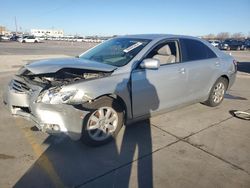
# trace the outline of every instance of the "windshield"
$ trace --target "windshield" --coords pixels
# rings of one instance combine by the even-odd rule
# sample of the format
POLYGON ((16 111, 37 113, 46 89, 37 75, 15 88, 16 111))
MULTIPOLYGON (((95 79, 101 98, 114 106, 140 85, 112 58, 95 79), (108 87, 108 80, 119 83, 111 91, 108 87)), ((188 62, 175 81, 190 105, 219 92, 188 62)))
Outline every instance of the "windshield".
POLYGON ((80 56, 80 58, 95 61, 120 67, 125 65, 141 51, 150 41, 151 40, 144 39, 124 38, 116 38, 107 41, 101 44, 80 56))

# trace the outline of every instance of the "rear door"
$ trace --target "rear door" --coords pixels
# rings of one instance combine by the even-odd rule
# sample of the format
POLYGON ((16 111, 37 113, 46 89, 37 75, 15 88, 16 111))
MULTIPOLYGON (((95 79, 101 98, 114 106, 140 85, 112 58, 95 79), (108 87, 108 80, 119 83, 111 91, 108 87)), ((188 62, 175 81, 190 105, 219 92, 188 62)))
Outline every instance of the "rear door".
POLYGON ((187 89, 187 93, 186 97, 187 97, 189 101, 195 100, 203 98, 207 96, 212 85, 214 81, 219 73, 221 64, 218 57, 216 55, 211 49, 199 40, 191 39, 180 39, 181 46, 182 58, 182 63, 186 64, 188 68, 186 68, 188 80, 187 89))

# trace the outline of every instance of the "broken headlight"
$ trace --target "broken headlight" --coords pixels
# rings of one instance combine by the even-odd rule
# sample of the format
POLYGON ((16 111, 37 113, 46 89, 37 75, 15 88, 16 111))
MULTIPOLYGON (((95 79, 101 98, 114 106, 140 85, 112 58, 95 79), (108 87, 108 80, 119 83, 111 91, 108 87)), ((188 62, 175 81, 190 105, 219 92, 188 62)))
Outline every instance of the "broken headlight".
POLYGON ((41 102, 47 104, 79 104, 86 101, 90 100, 89 96, 84 93, 84 92, 77 90, 72 90, 66 91, 55 89, 51 89, 43 92, 39 95, 37 101, 35 102, 41 102))
POLYGON ((42 93, 41 94, 38 98, 37 102, 40 102, 48 104, 60 104, 69 102, 71 98, 72 99, 73 98, 77 91, 76 90, 70 91, 64 91, 64 92, 53 90, 48 90, 42 93))

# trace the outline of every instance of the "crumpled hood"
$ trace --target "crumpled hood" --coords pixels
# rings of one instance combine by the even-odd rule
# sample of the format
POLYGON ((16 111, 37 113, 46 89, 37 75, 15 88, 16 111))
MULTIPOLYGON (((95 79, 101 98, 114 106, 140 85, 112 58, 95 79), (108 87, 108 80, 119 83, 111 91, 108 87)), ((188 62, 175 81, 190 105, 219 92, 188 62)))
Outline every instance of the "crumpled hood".
POLYGON ((26 70, 27 69, 34 74, 41 74, 50 73, 54 73, 64 68, 68 68, 83 69, 97 71, 110 72, 116 69, 116 67, 114 66, 102 63, 99 63, 95 61, 92 61, 79 58, 62 58, 58 59, 52 59, 36 61, 29 64, 25 65, 26 70))

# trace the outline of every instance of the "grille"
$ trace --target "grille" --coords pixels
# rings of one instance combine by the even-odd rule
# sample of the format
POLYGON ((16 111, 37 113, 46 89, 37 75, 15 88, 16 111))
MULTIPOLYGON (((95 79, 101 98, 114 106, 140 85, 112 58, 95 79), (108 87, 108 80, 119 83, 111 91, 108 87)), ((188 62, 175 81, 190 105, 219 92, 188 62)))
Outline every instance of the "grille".
POLYGON ((12 80, 11 83, 11 88, 16 91, 19 92, 29 92, 30 89, 26 84, 16 80, 12 80))

